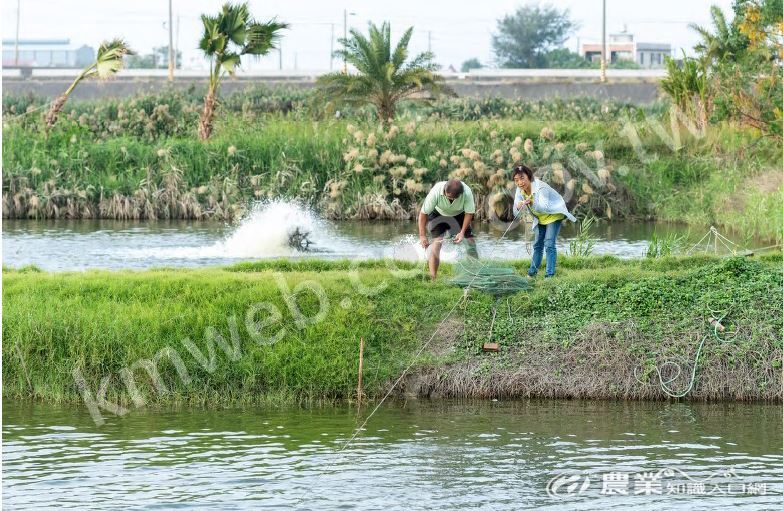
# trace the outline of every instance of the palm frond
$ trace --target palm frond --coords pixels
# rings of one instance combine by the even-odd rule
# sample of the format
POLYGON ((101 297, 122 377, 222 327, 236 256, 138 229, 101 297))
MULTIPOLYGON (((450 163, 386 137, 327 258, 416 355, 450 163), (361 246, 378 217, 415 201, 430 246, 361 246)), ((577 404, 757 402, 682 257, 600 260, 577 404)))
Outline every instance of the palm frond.
POLYGON ((725 15, 721 8, 717 5, 713 5, 710 9, 712 19, 716 32, 717 37, 722 40, 727 40, 730 36, 730 29, 726 21, 725 15))
POLYGON ((219 17, 219 28, 220 32, 226 35, 233 43, 241 46, 245 44, 247 33, 247 24, 249 20, 248 3, 236 4, 227 3, 223 5, 221 14, 219 17))
POLYGON ((408 55, 408 50, 407 48, 413 33, 413 28, 411 27, 406 30, 406 31, 401 38, 396 47, 392 59, 393 64, 397 69, 401 68, 408 55))
POLYGON ((241 60, 241 56, 236 53, 227 53, 222 55, 220 59, 220 65, 228 74, 234 76, 236 68, 240 65, 241 60))
POLYGON ((202 36, 199 42, 199 47, 208 57, 225 50, 226 38, 222 36, 219 27, 220 21, 218 16, 210 16, 202 14, 201 19, 204 29, 202 36))
POLYGON ((96 60, 89 70, 84 75, 85 77, 90 76, 96 76, 101 79, 106 79, 121 69, 123 65, 123 59, 125 55, 134 55, 135 53, 123 39, 117 38, 110 41, 102 42, 98 49, 96 60))
POLYGON ((345 58, 346 62, 354 66, 360 73, 364 73, 370 75, 377 75, 382 72, 380 66, 383 61, 377 54, 377 48, 380 42, 371 38, 365 38, 363 34, 352 28, 351 33, 352 37, 346 41, 343 57, 345 58))
POLYGON ((377 61, 383 63, 389 62, 391 59, 391 30, 389 22, 385 22, 379 27, 371 24, 369 28, 370 39, 372 42, 374 56, 377 61))
POLYGON ((280 31, 290 27, 287 23, 278 22, 273 19, 265 23, 255 22, 249 23, 246 41, 241 54, 262 55, 267 54, 271 49, 275 48, 280 36, 280 31))

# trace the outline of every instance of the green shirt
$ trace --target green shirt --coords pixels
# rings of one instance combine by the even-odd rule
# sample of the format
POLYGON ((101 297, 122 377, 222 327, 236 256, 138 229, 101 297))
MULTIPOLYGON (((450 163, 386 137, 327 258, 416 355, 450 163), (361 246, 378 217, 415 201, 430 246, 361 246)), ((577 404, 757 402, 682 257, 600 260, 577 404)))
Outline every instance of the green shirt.
POLYGON ((447 181, 441 181, 434 185, 426 197, 422 206, 421 212, 425 214, 429 214, 436 210, 441 216, 455 216, 461 213, 475 214, 475 203, 473 194, 471 189, 463 182, 463 193, 452 202, 445 196, 444 191, 447 181))
MULTIPOLYGON (((564 219, 566 217, 561 213, 556 213, 552 214, 548 213, 534 213, 531 207, 530 212, 536 216, 540 225, 546 225, 556 221, 564 219)), ((534 205, 533 204, 533 199, 532 195, 528 195, 523 192, 523 196, 527 199, 531 200, 530 206, 534 205)))

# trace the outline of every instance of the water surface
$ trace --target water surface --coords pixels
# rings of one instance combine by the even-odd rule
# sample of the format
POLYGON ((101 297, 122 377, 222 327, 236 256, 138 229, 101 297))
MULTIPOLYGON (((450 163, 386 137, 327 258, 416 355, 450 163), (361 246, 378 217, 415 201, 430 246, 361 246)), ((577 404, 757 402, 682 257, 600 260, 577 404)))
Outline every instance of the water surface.
POLYGON ((524 401, 414 401, 384 404, 353 443, 339 451, 368 412, 345 407, 307 409, 135 410, 121 418, 106 414, 107 423, 97 428, 84 406, 59 406, 6 400, 3 404, 3 506, 8 509, 50 508, 73 509, 183 508, 355 510, 398 509, 664 509, 779 508, 783 493, 783 409, 780 405, 532 400, 524 401), (585 490, 548 496, 546 486, 553 477, 573 475, 590 480, 585 490), (605 474, 627 474, 627 494, 602 494, 605 474), (674 474, 661 477, 648 495, 636 475, 667 469, 674 474))
MULTIPOLYGON (((4 220, 3 225, 3 264, 14 267, 33 264, 43 269, 56 271, 107 268, 189 267, 223 265, 243 261, 283 257, 356 258, 378 258, 389 257, 405 260, 425 260, 425 252, 418 246, 417 228, 414 222, 326 222, 311 213, 284 203, 256 213, 237 225, 227 225, 214 222, 89 220, 69 221, 4 220), (288 243, 290 234, 297 229, 306 233, 312 244, 308 252, 293 249, 288 243)), ((700 229, 668 224, 616 222, 597 224, 591 233, 595 237, 594 254, 610 254, 623 258, 644 257, 652 236, 682 238, 684 246, 689 247, 703 237, 708 227, 700 229)), ((532 233, 523 226, 515 227, 503 236, 506 224, 479 223, 475 228, 480 257, 506 260, 530 258, 532 233)), ((574 224, 563 225, 558 241, 559 253, 567 253, 569 244, 578 234, 574 224)), ((464 247, 446 242, 442 256, 447 262, 463 255, 464 247)), ((727 250, 722 244, 716 247, 723 254, 727 250)), ((760 241, 753 246, 763 246, 760 241)))

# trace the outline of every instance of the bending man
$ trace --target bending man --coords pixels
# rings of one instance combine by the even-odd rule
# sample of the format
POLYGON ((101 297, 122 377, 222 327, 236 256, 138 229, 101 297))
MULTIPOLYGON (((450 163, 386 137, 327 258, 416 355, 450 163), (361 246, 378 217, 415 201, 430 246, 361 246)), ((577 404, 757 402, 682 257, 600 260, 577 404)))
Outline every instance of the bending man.
POLYGON ((460 180, 453 179, 448 181, 442 181, 435 184, 426 197, 419 216, 418 226, 421 246, 425 249, 430 245, 426 234, 427 230, 433 237, 432 246, 429 258, 429 268, 432 279, 436 278, 440 260, 440 251, 442 246, 444 233, 448 231, 453 237, 453 242, 459 244, 465 239, 467 244, 467 254, 473 257, 478 257, 475 241, 470 225, 475 213, 475 203, 473 194, 470 188, 460 180))

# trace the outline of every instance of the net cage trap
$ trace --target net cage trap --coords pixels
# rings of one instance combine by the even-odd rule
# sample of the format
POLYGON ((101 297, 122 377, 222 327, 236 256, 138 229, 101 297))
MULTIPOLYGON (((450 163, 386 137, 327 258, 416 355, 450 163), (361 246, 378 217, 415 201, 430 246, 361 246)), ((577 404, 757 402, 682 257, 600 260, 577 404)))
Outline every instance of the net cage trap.
POLYGON ((499 342, 493 342, 492 336, 499 305, 505 300, 508 313, 509 321, 513 323, 513 318, 511 310, 510 297, 517 293, 530 290, 532 286, 527 278, 519 275, 513 268, 485 260, 481 261, 472 257, 459 259, 455 267, 455 275, 449 282, 464 289, 464 299, 466 300, 471 290, 475 290, 493 296, 492 313, 487 342, 483 343, 482 350, 486 352, 499 352, 499 342))

